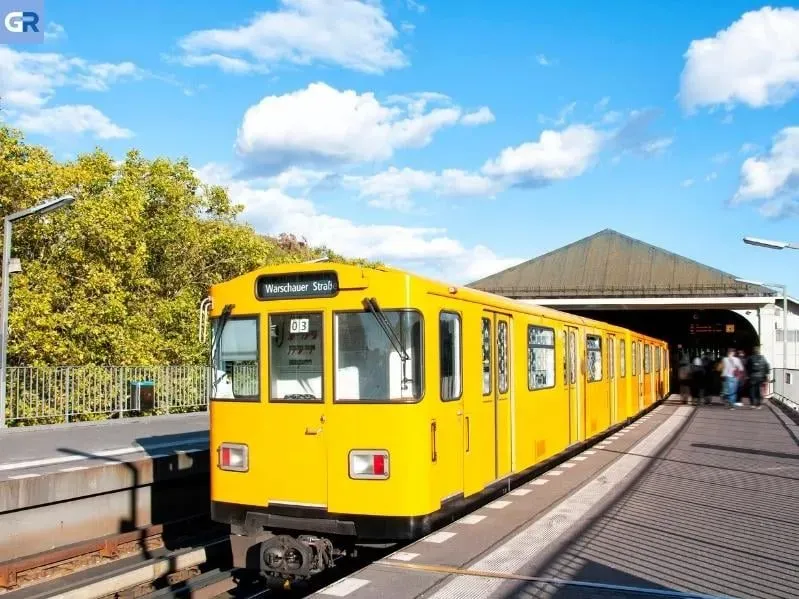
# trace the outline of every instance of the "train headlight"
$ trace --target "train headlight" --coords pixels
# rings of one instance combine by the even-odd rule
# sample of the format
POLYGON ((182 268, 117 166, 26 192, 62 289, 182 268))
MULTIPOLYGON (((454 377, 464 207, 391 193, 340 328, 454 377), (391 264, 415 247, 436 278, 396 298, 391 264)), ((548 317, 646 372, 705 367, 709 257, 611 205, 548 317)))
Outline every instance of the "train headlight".
POLYGON ((369 479, 384 480, 389 478, 389 467, 390 461, 388 452, 384 450, 352 450, 349 454, 349 474, 352 479, 369 479))
POLYGON ((223 443, 218 447, 218 462, 220 469, 231 471, 246 472, 248 469, 248 446, 243 444, 223 443))

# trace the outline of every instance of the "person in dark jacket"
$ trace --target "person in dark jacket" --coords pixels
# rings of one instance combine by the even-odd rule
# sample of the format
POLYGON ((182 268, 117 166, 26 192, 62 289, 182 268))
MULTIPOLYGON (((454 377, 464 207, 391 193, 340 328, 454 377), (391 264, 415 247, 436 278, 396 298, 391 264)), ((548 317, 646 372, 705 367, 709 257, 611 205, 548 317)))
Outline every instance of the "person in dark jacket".
POLYGON ((746 367, 747 375, 750 386, 750 406, 754 409, 760 409, 762 400, 762 386, 768 379, 770 372, 770 366, 765 357, 761 354, 759 346, 756 346, 746 363, 746 367))

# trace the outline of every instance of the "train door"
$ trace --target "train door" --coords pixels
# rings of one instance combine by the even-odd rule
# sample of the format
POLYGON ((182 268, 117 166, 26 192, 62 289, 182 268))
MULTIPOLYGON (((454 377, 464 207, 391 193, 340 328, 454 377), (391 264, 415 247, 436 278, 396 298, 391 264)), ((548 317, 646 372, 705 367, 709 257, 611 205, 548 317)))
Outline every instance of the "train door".
POLYGON ((512 437, 511 366, 512 362, 511 353, 512 349, 511 344, 511 316, 495 313, 494 317, 496 336, 494 346, 496 367, 497 372, 495 390, 495 412, 496 432, 495 436, 496 444, 496 466, 495 479, 502 478, 511 472, 512 464, 512 437))
POLYGON ((327 461, 330 425, 325 422, 331 416, 329 404, 325 402, 323 376, 324 349, 331 341, 331 325, 328 313, 318 312, 272 313, 268 315, 268 324, 262 334, 266 343, 269 368, 269 388, 264 390, 269 402, 269 422, 282 422, 281 426, 268 426, 268 436, 275 447, 290 448, 294 450, 281 452, 280 459, 266 483, 265 496, 271 505, 286 505, 323 508, 328 504, 328 465, 327 461))
POLYGON ((610 425, 616 424, 617 419, 617 402, 618 396, 616 370, 616 339, 614 335, 608 335, 608 360, 609 382, 609 411, 610 425))
MULTIPOLYGON (((480 321, 480 343, 481 393, 466 393, 464 404, 464 496, 469 496, 481 490, 496 478, 496 421, 494 383, 496 372, 494 350, 494 314, 483 311, 480 321)), ((463 348, 468 348, 472 343, 467 333, 463 348)), ((467 380, 471 379, 471 375, 466 373, 467 380)))
POLYGON ((635 342, 636 352, 635 358, 637 375, 636 378, 636 392, 637 412, 640 412, 644 407, 644 372, 643 368, 644 358, 643 356, 644 350, 641 340, 635 342))
POLYGON ((652 350, 652 346, 646 342, 644 345, 644 395, 644 405, 648 407, 651 403, 651 399, 653 395, 652 386, 653 388, 652 350))
POLYGON ((493 428, 491 432, 493 439, 493 480, 500 479, 511 472, 512 462, 512 418, 511 395, 511 318, 507 315, 484 311, 482 321, 483 385, 483 401, 492 405, 492 414, 493 428))
POLYGON ((464 469, 463 462, 465 454, 463 445, 467 442, 465 426, 463 384, 461 315, 457 312, 441 311, 438 318, 439 348, 439 372, 438 387, 440 403, 437 407, 439 416, 431 422, 432 447, 434 463, 433 467, 434 487, 442 501, 464 491, 464 469))
POLYGON ((584 412, 582 401, 584 401, 583 386, 578 383, 583 380, 582 376, 578 377, 577 373, 581 371, 578 362, 580 354, 577 347, 577 328, 568 326, 565 328, 566 334, 566 371, 565 375, 569 406, 569 440, 570 444, 578 442, 583 438, 585 428, 581 425, 584 412))

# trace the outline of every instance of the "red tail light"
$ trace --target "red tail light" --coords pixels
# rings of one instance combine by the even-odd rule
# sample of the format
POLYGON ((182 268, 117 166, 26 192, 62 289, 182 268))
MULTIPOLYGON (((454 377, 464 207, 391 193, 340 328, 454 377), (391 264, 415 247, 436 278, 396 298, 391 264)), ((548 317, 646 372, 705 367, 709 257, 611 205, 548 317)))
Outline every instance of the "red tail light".
POLYGON ((376 479, 383 480, 389 478, 390 466, 389 453, 384 450, 351 450, 349 456, 349 473, 351 478, 356 479, 376 479))
POLYGON ((218 447, 218 456, 219 468, 223 470, 243 472, 248 471, 248 446, 243 444, 223 443, 218 447))

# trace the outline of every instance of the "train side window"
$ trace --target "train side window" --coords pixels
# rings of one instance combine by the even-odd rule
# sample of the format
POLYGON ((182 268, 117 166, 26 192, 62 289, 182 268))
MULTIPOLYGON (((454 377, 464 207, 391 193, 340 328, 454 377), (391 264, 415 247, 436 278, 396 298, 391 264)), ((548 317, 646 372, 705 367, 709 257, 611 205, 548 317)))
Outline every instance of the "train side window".
POLYGON ((644 344, 644 373, 646 374, 650 373, 651 367, 651 346, 648 344, 644 344))
POLYGON ((637 377, 638 372, 639 350, 639 346, 638 342, 634 341, 632 343, 632 354, 631 358, 632 370, 632 375, 637 377))
POLYGON ((577 347, 576 334, 572 331, 569 332, 569 352, 570 356, 569 373, 569 383, 573 385, 576 383, 577 357, 577 347))
POLYGON ((660 373, 661 369, 661 354, 660 347, 656 347, 655 350, 655 371, 660 373))
POLYGON ((620 377, 626 377, 626 340, 622 339, 619 342, 619 353, 620 373, 620 377))
POLYGON ((589 382, 594 382, 602 380, 602 341, 600 336, 594 335, 586 335, 587 363, 588 378, 589 382))
POLYGON ((219 318, 213 322, 213 345, 216 349, 214 357, 214 375, 211 399, 218 400, 260 401, 259 370, 260 366, 259 353, 259 322, 257 316, 245 317, 234 316, 226 320, 219 339, 219 318))
POLYGON ((459 399, 462 394, 462 367, 461 344, 461 318, 459 314, 445 312, 441 312, 439 321, 440 341, 441 400, 446 401, 459 399))
POLYGON ((528 390, 542 389, 554 387, 556 374, 555 369, 555 329, 528 325, 527 333, 528 371, 528 390))
POLYGON ((499 321, 497 328, 497 361, 498 393, 506 393, 509 387, 508 372, 509 351, 508 347, 509 343, 508 336, 508 324, 504 321, 499 321))
POLYGON ((491 362, 491 321, 487 318, 482 318, 482 358, 483 380, 483 395, 488 395, 491 393, 492 385, 491 362))
POLYGON ((609 366, 608 370, 610 379, 615 379, 615 343, 613 338, 608 338, 608 350, 609 366))
POLYGON ((567 332, 564 330, 562 334, 563 362, 562 361, 563 378, 563 382, 564 386, 568 385, 569 374, 568 373, 568 355, 569 357, 568 349, 567 332))
POLYGON ((318 313, 269 314, 269 361, 270 401, 323 402, 323 364, 324 363, 322 314, 318 313))

